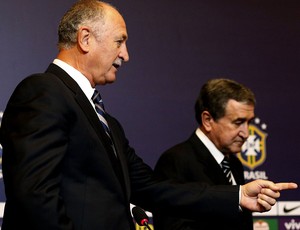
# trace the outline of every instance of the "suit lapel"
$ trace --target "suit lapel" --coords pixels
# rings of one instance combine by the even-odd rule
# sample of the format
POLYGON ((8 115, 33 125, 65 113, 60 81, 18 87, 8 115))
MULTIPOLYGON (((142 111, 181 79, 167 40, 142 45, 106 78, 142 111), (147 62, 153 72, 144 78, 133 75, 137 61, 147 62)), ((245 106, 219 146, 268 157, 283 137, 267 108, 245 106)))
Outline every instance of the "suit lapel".
POLYGON ((53 64, 50 64, 50 65, 46 72, 52 73, 55 77, 57 77, 74 93, 75 97, 76 100, 83 111, 85 115, 86 115, 90 122, 92 127, 94 128, 101 141, 104 145, 107 151, 111 151, 109 146, 106 141, 102 141, 107 139, 107 137, 103 128, 100 123, 98 118, 96 114, 85 95, 76 82, 63 70, 59 67, 53 64))
POLYGON ((197 155, 197 159, 204 165, 205 169, 206 175, 208 175, 215 185, 216 184, 229 184, 228 180, 225 175, 222 169, 215 159, 203 143, 197 136, 194 132, 189 140, 190 140, 195 150, 195 154, 197 155))
POLYGON ((120 130, 118 129, 120 128, 115 126, 115 122, 112 122, 112 118, 108 114, 107 120, 111 130, 111 135, 114 142, 117 154, 117 156, 119 160, 121 171, 122 169, 121 175, 124 181, 124 187, 127 192, 127 195, 131 194, 130 193, 130 182, 128 172, 129 172, 127 163, 125 157, 125 155, 127 154, 123 153, 123 145, 120 139, 119 137, 118 139, 116 132, 113 130, 120 130))
POLYGON ((230 156, 230 160, 231 170, 237 184, 239 185, 243 185, 245 183, 243 171, 243 167, 242 167, 240 162, 239 161, 236 157, 236 156, 231 155, 233 156, 230 156))
MULTIPOLYGON (((90 104, 89 100, 88 100, 83 92, 75 81, 63 70, 59 67, 51 63, 46 72, 51 73, 56 77, 63 81, 66 86, 74 93, 76 101, 90 122, 92 127, 95 131, 98 136, 100 141, 106 150, 106 152, 112 164, 112 166, 124 190, 128 193, 129 185, 129 179, 125 180, 124 175, 126 175, 129 173, 123 174, 121 173, 126 171, 126 167, 124 165, 125 160, 120 156, 123 154, 118 154, 118 157, 122 160, 119 162, 115 156, 112 148, 109 143, 108 138, 100 122, 98 117, 90 104), (122 168, 120 164, 122 161, 122 168), (127 182, 124 184, 124 180, 127 182)), ((117 144, 117 152, 119 152, 121 148, 117 144)), ((112 133, 114 139, 117 140, 114 136, 112 133)))

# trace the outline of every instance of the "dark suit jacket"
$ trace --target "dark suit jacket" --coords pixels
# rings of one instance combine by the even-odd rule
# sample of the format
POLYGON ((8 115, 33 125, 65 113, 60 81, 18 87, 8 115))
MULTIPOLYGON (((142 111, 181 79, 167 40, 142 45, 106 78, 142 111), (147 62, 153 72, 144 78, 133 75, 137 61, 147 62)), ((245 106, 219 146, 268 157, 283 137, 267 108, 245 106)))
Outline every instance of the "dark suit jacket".
MULTIPOLYGON (((188 140, 171 148, 162 154, 155 167, 155 175, 161 179, 175 179, 183 183, 190 182, 202 182, 211 185, 222 185, 229 184, 220 166, 213 157, 209 151, 198 137, 194 133, 188 140)), ((187 219, 173 218, 165 212, 158 210, 154 212, 154 223, 155 230, 184 230, 191 229, 195 230, 202 229, 212 229, 244 230, 253 229, 252 216, 251 212, 245 211, 241 212, 237 221, 233 221, 222 215, 214 214, 210 216, 206 215, 198 218, 197 221, 187 219)), ((244 184, 243 166, 236 156, 231 155, 229 160, 230 162, 231 170, 238 185, 244 184)))
POLYGON ((135 229, 129 208, 130 202, 150 211, 155 207, 169 208, 182 214, 189 213, 195 217, 204 212, 220 212, 227 216, 226 209, 230 210, 234 213, 238 213, 238 187, 224 186, 218 188, 201 186, 183 186, 165 182, 157 182, 152 179, 153 173, 150 167, 143 162, 129 145, 121 126, 116 119, 108 115, 107 119, 111 130, 118 157, 115 157, 102 126, 93 108, 83 92, 74 80, 64 71, 52 63, 45 73, 33 75, 23 80, 16 88, 8 103, 3 116, 0 135, 3 148, 3 171, 6 199, 2 230, 16 230, 20 229, 43 230, 68 230, 72 229, 81 230, 98 230, 135 229), (217 209, 219 202, 228 208, 221 210, 217 209), (214 200, 209 202, 210 210, 206 209, 208 202, 213 196, 214 200))

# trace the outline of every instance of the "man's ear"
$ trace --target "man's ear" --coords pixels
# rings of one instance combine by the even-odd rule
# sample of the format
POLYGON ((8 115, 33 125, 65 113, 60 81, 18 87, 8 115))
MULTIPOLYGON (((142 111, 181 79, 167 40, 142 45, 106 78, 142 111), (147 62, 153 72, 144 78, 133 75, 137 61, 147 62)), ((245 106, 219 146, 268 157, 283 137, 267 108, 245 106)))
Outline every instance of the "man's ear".
POLYGON ((78 30, 77 37, 78 45, 83 52, 85 53, 89 52, 90 49, 91 35, 90 29, 87 27, 82 27, 78 30))
POLYGON ((203 111, 201 115, 202 123, 202 125, 207 132, 209 132, 211 130, 212 126, 213 119, 211 115, 208 111, 203 111))

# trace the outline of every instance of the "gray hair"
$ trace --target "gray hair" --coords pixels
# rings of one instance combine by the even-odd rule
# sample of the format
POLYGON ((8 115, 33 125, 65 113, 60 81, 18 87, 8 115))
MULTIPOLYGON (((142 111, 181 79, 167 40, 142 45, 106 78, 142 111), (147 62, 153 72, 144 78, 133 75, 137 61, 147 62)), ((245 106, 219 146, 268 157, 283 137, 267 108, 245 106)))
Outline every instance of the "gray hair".
POLYGON ((97 40, 100 39, 100 33, 98 23, 105 23, 105 11, 103 6, 106 5, 112 6, 110 4, 95 0, 79 0, 68 10, 62 18, 59 25, 58 30, 58 43, 57 45, 59 50, 64 49, 68 49, 75 45, 77 41, 77 33, 79 28, 83 25, 89 26, 91 29, 97 40))

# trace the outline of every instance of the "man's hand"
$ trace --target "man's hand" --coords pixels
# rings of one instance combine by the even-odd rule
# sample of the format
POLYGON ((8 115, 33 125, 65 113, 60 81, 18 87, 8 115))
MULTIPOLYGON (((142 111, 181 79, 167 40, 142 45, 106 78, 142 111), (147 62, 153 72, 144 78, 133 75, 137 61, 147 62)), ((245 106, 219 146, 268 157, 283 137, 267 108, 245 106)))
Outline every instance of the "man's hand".
POLYGON ((241 195, 240 206, 243 208, 249 209, 250 211, 263 212, 269 211, 274 204, 276 203, 276 199, 280 197, 280 191, 290 189, 296 189, 298 186, 294 183, 274 183, 270 181, 264 180, 256 180, 241 186, 241 195))

